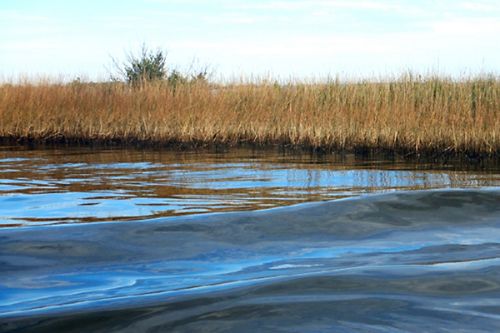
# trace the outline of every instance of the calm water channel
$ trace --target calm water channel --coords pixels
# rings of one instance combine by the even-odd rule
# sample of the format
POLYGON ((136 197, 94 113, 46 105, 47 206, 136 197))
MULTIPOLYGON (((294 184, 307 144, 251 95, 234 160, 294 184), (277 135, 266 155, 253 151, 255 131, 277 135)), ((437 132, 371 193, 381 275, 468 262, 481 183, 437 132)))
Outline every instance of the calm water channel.
POLYGON ((500 332, 500 168, 499 164, 413 163, 384 158, 358 158, 352 155, 317 156, 281 153, 274 151, 236 149, 224 152, 180 152, 157 150, 68 148, 32 149, 16 146, 1 146, 0 151, 0 332, 300 332, 500 332))

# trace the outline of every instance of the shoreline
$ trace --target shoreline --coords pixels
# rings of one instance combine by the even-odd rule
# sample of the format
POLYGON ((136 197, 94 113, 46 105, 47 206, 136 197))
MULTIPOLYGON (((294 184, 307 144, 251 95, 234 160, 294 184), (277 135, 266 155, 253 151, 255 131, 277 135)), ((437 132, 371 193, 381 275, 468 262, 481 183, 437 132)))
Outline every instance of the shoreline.
POLYGON ((293 155, 310 154, 321 156, 333 154, 340 155, 353 155, 360 158, 381 157, 389 159, 396 159, 419 162, 447 163, 453 161, 475 164, 480 163, 500 163, 500 152, 489 154, 463 151, 459 152, 430 149, 417 151, 379 147, 353 147, 349 149, 336 147, 317 147, 309 145, 291 144, 286 144, 274 142, 261 143, 243 142, 211 142, 193 141, 189 142, 169 141, 149 141, 129 139, 116 139, 110 140, 55 137, 50 138, 0 137, 0 147, 5 146, 25 147, 31 149, 83 148, 96 149, 162 149, 181 152, 208 152, 223 153, 235 149, 242 149, 253 150, 262 152, 269 151, 293 155))
POLYGON ((498 159, 500 155, 500 79, 493 76, 485 78, 467 78, 459 81, 443 78, 417 78, 410 76, 392 81, 345 83, 335 81, 323 83, 269 83, 235 84, 223 86, 206 82, 173 86, 163 81, 146 83, 138 88, 121 83, 49 83, 12 85, 0 84, 0 141, 25 144, 59 144, 165 147, 180 149, 196 149, 206 147, 236 147, 240 146, 275 147, 292 151, 333 152, 366 154, 381 153, 412 157, 439 158, 461 158, 465 160, 498 159))

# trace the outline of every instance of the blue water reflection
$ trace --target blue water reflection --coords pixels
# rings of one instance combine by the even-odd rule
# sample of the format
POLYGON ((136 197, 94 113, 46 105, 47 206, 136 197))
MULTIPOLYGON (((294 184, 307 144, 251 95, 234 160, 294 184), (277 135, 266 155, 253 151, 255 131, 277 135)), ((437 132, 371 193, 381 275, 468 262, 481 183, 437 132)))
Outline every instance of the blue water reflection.
POLYGON ((429 168, 425 165, 406 163, 401 161, 357 160, 352 156, 341 157, 334 155, 325 157, 282 155, 275 153, 240 150, 224 154, 204 152, 190 153, 151 151, 87 149, 49 150, 14 150, 5 146, 0 153, 0 226, 146 219, 164 216, 226 211, 263 209, 309 201, 319 201, 354 196, 369 192, 380 192, 397 190, 460 187, 495 186, 500 184, 500 178, 494 173, 482 170, 474 171, 457 168, 429 168))
POLYGON ((3 146, 0 150, 0 321, 0 332, 202 332, 421 332, 500 332, 500 178, 497 166, 479 165, 411 163, 395 159, 359 158, 353 155, 310 156, 238 149, 228 153, 155 151, 151 150, 70 148, 64 149, 23 149, 3 146))

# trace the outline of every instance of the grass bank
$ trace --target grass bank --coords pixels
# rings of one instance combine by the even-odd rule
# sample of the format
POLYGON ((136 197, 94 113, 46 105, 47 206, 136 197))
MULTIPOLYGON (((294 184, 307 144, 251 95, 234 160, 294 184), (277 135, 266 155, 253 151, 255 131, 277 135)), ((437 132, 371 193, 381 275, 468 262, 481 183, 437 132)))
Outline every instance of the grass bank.
POLYGON ((1 139, 43 142, 138 142, 155 145, 180 144, 222 144, 235 145, 245 143, 261 145, 274 144, 325 150, 389 151, 422 154, 451 154, 469 156, 498 156, 500 149, 500 82, 497 77, 460 79, 422 78, 408 75, 391 81, 344 83, 336 81, 325 83, 291 83, 287 84, 265 83, 218 85, 204 82, 171 86, 161 83, 150 83, 138 88, 119 83, 73 83, 69 84, 45 83, 4 84, 0 86, 0 135, 1 139))

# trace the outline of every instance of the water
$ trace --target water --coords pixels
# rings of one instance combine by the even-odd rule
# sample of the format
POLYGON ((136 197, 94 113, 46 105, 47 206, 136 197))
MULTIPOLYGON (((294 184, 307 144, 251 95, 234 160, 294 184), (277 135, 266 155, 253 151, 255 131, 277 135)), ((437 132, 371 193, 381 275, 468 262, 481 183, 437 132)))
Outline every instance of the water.
POLYGON ((139 332, 332 332, 489 332, 500 331, 500 174, 496 165, 414 164, 380 158, 358 159, 354 156, 327 156, 289 155, 272 151, 235 150, 228 153, 148 151, 115 149, 23 149, 3 146, 0 155, 0 331, 29 332, 139 332))

